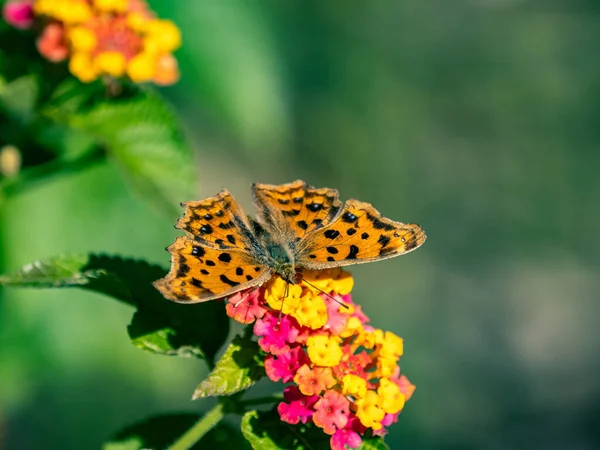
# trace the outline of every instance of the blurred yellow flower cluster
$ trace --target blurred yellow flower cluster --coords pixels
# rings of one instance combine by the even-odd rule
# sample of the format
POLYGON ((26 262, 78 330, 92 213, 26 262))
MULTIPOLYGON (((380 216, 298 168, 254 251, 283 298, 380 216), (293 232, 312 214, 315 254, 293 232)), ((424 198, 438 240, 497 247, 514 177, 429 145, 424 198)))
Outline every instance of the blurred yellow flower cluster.
POLYGON ((48 20, 38 40, 38 47, 43 56, 52 61, 69 60, 69 71, 83 82, 91 82, 102 76, 121 77, 126 76, 134 82, 152 82, 162 85, 172 84, 179 79, 178 63, 171 53, 181 46, 181 36, 179 28, 171 21, 156 18, 144 0, 36 0, 33 6, 36 16, 45 16, 48 20))

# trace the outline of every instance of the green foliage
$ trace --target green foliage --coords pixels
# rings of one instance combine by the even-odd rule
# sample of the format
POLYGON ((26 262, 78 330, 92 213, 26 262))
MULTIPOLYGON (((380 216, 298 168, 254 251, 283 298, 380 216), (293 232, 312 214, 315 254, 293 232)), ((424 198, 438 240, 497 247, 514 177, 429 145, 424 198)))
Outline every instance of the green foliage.
POLYGON ((35 112, 35 108, 39 93, 39 83, 36 75, 24 75, 0 87, 0 109, 6 114, 19 122, 25 122, 31 119, 35 112))
MULTIPOLYGON (((103 446, 103 450, 127 450, 160 449, 166 448, 203 417, 195 414, 171 414, 150 418, 121 430, 103 446)), ((213 449, 217 448, 243 450, 250 448, 247 442, 239 432, 224 424, 219 424, 202 437, 190 450, 213 449)))
MULTIPOLYGON (((324 434, 322 430, 312 424, 305 424, 291 425, 281 421, 280 417, 275 410, 265 412, 249 411, 243 416, 241 426, 242 432, 244 436, 255 450, 330 450, 330 436, 324 434)), ((362 438, 362 445, 356 450, 390 450, 381 437, 366 437, 362 438)))
POLYGON ((210 396, 229 396, 249 388, 258 381, 265 375, 264 368, 258 357, 260 352, 257 342, 236 336, 217 363, 217 365, 205 380, 198 386, 193 395, 193 399, 203 398, 210 396))
POLYGON ((311 425, 290 425, 281 421, 278 414, 274 409, 268 412, 250 411, 245 414, 242 419, 241 427, 243 435, 250 443, 255 450, 330 450, 329 440, 329 436, 325 434, 319 429, 311 425))
POLYGON ((0 276, 0 285, 41 288, 48 287, 78 287, 104 294, 136 307, 132 321, 128 328, 129 335, 136 346, 159 354, 184 356, 194 356, 206 358, 211 365, 214 356, 227 337, 229 326, 229 322, 223 310, 223 305, 218 302, 210 302, 193 306, 176 304, 165 300, 151 284, 167 272, 158 266, 152 265, 145 262, 104 255, 70 255, 32 263, 25 266, 13 275, 0 276))
POLYGON ((142 196, 175 216, 179 215, 179 210, 174 207, 185 199, 192 199, 195 183, 193 162, 191 154, 182 137, 176 117, 160 97, 150 92, 139 91, 134 96, 100 102, 88 110, 68 116, 67 124, 75 129, 89 134, 106 150, 112 161, 119 166, 125 177, 142 196))

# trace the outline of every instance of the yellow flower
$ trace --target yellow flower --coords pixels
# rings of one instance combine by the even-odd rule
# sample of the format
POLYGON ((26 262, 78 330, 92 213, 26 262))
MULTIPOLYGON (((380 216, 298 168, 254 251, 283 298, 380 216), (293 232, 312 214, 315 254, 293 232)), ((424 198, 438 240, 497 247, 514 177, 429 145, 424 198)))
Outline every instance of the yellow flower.
POLYGON ((384 335, 383 331, 379 329, 376 329, 372 331, 364 331, 359 334, 356 339, 354 343, 357 346, 362 346, 368 349, 373 349, 377 345, 383 343, 384 339, 384 335))
POLYGON ((148 21, 145 25, 146 37, 144 44, 145 51, 159 53, 169 53, 175 50, 181 46, 181 33, 178 27, 173 22, 169 20, 154 19, 148 21))
POLYGON ((76 51, 88 52, 91 51, 96 47, 97 43, 96 35, 90 29, 83 27, 76 27, 69 30, 69 35, 72 47, 76 51))
POLYGON ((154 56, 147 53, 140 53, 130 60, 127 67, 127 74, 131 80, 137 83, 149 81, 153 78, 155 71, 156 63, 156 59, 154 56))
POLYGON ((350 273, 345 271, 341 270, 338 276, 332 281, 331 286, 332 290, 336 292, 341 295, 349 294, 352 290, 354 285, 354 280, 350 273))
POLYGON ((405 401, 405 396, 401 392, 398 386, 387 378, 381 378, 379 387, 377 391, 381 408, 388 414, 394 414, 399 412, 404 407, 405 401))
POLYGON ((272 277, 267 284, 265 291, 265 300, 271 308, 278 311, 281 310, 283 314, 293 314, 299 306, 300 300, 302 293, 302 287, 298 285, 291 285, 279 277, 272 277), (283 298, 287 291, 287 296, 283 298))
POLYGON ((374 378, 387 377, 391 377, 394 373, 397 367, 397 362, 395 359, 391 359, 382 357, 377 357, 377 370, 372 374, 374 378))
POLYGON ((346 325, 346 329, 340 333, 341 337, 345 338, 356 335, 362 332, 363 327, 362 323, 358 317, 350 317, 346 325))
POLYGON ((386 331, 381 347, 379 350, 379 356, 392 360, 397 361, 399 357, 403 354, 403 339, 399 337, 390 331, 386 331))
POLYGON ((114 77, 118 77, 124 74, 126 67, 126 63, 125 56, 121 53, 113 51, 107 51, 99 54, 94 60, 94 65, 97 71, 100 72, 105 73, 114 77))
POLYGON ((362 322, 356 317, 350 317, 347 322, 346 329, 340 333, 340 337, 345 338, 350 337, 358 334, 362 332, 363 328, 362 322))
POLYGON ((349 395, 353 396, 358 399, 365 397, 367 390, 366 380, 354 374, 346 374, 342 379, 342 393, 345 395, 349 395))
POLYGON ((363 398, 358 399, 355 403, 357 408, 356 415, 360 421, 364 426, 378 430, 382 428, 381 422, 385 416, 385 411, 380 407, 379 403, 380 399, 376 392, 368 390, 363 398))
POLYGON ((309 292, 301 298, 296 310, 291 313, 298 321, 302 325, 310 327, 312 329, 317 329, 323 327, 327 322, 327 308, 325 303, 321 296, 312 294, 313 293, 309 292))
POLYGON ((52 15, 67 24, 83 23, 91 19, 93 14, 91 8, 85 0, 65 0, 57 2, 52 15))
POLYGON ((315 365, 329 367, 337 366, 340 362, 342 357, 342 351, 337 340, 333 337, 322 335, 308 337, 307 344, 307 348, 308 356, 315 365))
POLYGON ((128 14, 126 20, 129 27, 136 31, 143 31, 145 26, 149 20, 147 16, 139 12, 133 12, 128 14))
POLYGON ((97 73, 91 58, 89 54, 85 53, 76 53, 71 56, 69 63, 69 69, 71 73, 81 81, 85 83, 91 82, 97 78, 97 73))
POLYGON ((94 0, 94 6, 99 10, 105 12, 126 12, 128 5, 128 0, 94 0))

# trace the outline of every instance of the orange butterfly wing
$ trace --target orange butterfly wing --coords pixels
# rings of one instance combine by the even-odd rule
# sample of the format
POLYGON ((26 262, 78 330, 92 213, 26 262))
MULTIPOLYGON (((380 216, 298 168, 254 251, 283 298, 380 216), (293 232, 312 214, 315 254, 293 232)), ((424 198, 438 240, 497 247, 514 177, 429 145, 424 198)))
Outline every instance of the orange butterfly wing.
POLYGON ((181 235, 168 249, 171 253, 171 270, 165 277, 155 282, 155 287, 167 298, 174 301, 185 303, 193 303, 206 301, 227 296, 239 291, 262 284, 271 276, 270 271, 258 263, 252 255, 242 250, 236 249, 214 249, 193 241, 187 237, 181 235))
POLYGON ((322 188, 315 188, 300 180, 290 183, 281 185, 253 184, 252 189, 255 202, 258 212, 258 220, 273 234, 290 231, 294 240, 302 239, 316 229, 322 228, 329 224, 340 211, 341 203, 338 198, 338 191, 334 189, 322 188))
POLYGON ((248 249, 253 248, 255 241, 245 214, 241 206, 226 189, 215 196, 199 201, 184 202, 180 204, 185 208, 184 216, 177 221, 176 228, 183 230, 191 239, 215 248, 239 248, 248 249))
POLYGON ((416 249, 425 242, 426 236, 423 230, 419 225, 396 222, 384 217, 370 204, 351 199, 345 204, 344 208, 334 222, 323 228, 314 231, 298 244, 296 266, 314 270, 368 262, 384 259, 404 254, 416 249))
POLYGON ((177 222, 176 227, 186 232, 186 237, 180 237, 167 249, 171 254, 171 268, 168 274, 153 284, 165 297, 178 302, 191 303, 206 301, 227 296, 250 287, 260 285, 270 277, 271 271, 260 262, 263 249, 252 232, 243 209, 230 193, 225 190, 216 195, 203 200, 182 203, 185 209, 184 216, 177 222))

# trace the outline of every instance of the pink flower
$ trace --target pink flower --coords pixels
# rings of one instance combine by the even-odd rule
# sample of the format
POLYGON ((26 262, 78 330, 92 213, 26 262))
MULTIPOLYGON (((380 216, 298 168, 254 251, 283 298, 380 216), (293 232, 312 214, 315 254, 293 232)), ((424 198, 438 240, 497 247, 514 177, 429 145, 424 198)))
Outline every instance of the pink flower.
POLYGON ((41 34, 37 40, 37 47, 42 56, 53 62, 59 62, 64 60, 68 57, 69 49, 67 45, 64 27, 60 23, 54 22, 56 23, 51 23, 45 26, 41 34))
POLYGON ((278 381, 281 379, 285 383, 292 381, 297 371, 302 365, 311 363, 307 355, 304 351, 301 346, 295 346, 288 352, 277 356, 269 355, 266 356, 264 363, 267 376, 273 381, 278 381))
POLYGON ((304 425, 311 418, 314 412, 314 405, 321 398, 317 395, 308 396, 303 395, 295 385, 289 385, 284 390, 284 399, 290 403, 281 402, 277 407, 281 420, 290 424, 296 424, 301 421, 304 425))
POLYGON ((264 305, 263 297, 259 289, 255 289, 249 293, 248 290, 237 293, 228 298, 228 303, 226 306, 226 311, 227 315, 242 324, 248 324, 252 323, 257 319, 262 318, 268 310, 264 305))
POLYGON ((330 440, 330 445, 332 450, 346 450, 348 447, 353 449, 358 447, 362 444, 362 440, 359 434, 355 431, 351 429, 345 428, 343 429, 338 429, 332 436, 330 440))
POLYGON ((299 325, 293 317, 284 315, 280 317, 278 312, 274 313, 269 311, 262 318, 257 320, 254 326, 254 334, 258 336, 263 336, 258 340, 259 345, 263 351, 277 355, 290 351, 289 343, 294 343, 299 331, 299 325))
MULTIPOLYGON (((330 297, 325 295, 321 295, 327 307, 327 327, 333 334, 338 335, 342 333, 346 329, 349 316, 342 311, 346 308, 330 297)), ((334 298, 344 303, 348 304, 351 302, 346 302, 345 297, 350 298, 350 295, 343 296, 335 295, 334 298)))
POLYGON ((386 435, 388 431, 388 430, 385 428, 390 426, 398 421, 398 417, 400 413, 398 412, 399 413, 391 414, 386 414, 381 422, 381 423, 383 427, 381 429, 373 431, 373 435, 380 436, 382 437, 386 435))
POLYGON ((21 1, 10 1, 4 5, 3 12, 3 17, 6 22, 15 28, 24 29, 30 28, 33 23, 34 17, 32 1, 23 0, 21 1))
POLYGON ((313 422, 324 430, 325 433, 332 435, 338 430, 344 428, 348 422, 349 414, 349 401, 343 395, 336 391, 328 390, 320 400, 315 405, 315 413, 313 416, 313 422))

